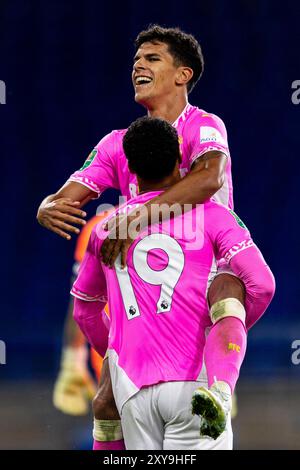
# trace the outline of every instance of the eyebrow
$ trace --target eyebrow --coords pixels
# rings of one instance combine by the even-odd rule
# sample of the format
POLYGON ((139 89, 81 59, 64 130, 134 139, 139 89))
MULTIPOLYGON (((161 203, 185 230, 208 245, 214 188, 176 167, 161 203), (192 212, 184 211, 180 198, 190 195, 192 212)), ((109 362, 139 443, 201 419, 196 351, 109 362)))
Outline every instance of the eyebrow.
MULTIPOLYGON (((145 58, 148 59, 155 57, 160 57, 162 56, 158 53, 149 53, 144 55, 145 58)), ((134 62, 138 60, 140 57, 140 55, 135 55, 133 59, 134 62)))

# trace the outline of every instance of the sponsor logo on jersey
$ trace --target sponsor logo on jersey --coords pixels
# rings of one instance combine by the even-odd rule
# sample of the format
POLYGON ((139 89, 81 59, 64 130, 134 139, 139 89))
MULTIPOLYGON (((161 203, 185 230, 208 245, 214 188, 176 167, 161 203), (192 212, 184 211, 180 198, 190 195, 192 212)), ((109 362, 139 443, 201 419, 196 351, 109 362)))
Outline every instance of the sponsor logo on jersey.
POLYGON ((244 229, 248 230, 246 226, 236 213, 232 210, 229 209, 230 214, 234 217, 238 225, 244 229))
POLYGON ((201 126, 200 129, 200 143, 214 142, 220 144, 225 145, 225 142, 220 132, 216 129, 212 127, 208 126, 201 126))
POLYGON ((81 172, 83 170, 90 166, 94 159, 97 153, 97 149, 94 149, 89 155, 84 164, 80 169, 81 172))

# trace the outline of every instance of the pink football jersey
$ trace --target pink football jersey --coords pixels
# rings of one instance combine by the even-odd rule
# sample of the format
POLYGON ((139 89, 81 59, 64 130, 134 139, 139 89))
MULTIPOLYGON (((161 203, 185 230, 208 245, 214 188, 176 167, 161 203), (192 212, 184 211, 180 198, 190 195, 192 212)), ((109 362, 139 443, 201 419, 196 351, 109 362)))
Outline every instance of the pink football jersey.
MULTIPOLYGON (((177 129, 182 159, 180 167, 181 177, 185 176, 190 170, 193 163, 200 156, 209 151, 220 151, 227 155, 227 160, 224 185, 212 198, 233 209, 233 196, 231 170, 231 162, 227 139, 227 134, 225 126, 221 119, 194 106, 188 104, 173 125, 177 129)), ((68 180, 78 182, 88 187, 99 195, 106 189, 111 188, 119 189, 123 195, 129 198, 134 197, 138 194, 136 176, 129 172, 127 160, 123 150, 122 142, 126 129, 113 131, 102 139, 91 153, 81 169, 73 174, 68 180)))
MULTIPOLYGON (((130 248, 127 257, 127 266, 123 271, 120 266, 120 256, 116 261, 114 269, 109 269, 101 263, 100 250, 107 233, 102 230, 103 222, 93 229, 87 251, 80 268, 79 275, 72 289, 72 295, 87 301, 108 300, 111 319, 108 349, 109 347, 110 366, 113 383, 118 385, 120 392, 117 404, 120 410, 123 403, 133 394, 143 387, 167 381, 193 381, 198 379, 202 367, 206 328, 211 326, 206 297, 210 274, 217 259, 223 257, 229 262, 235 254, 253 245, 249 232, 235 214, 223 205, 210 201, 176 218, 153 225, 142 231, 130 248)), ((129 204, 120 207, 117 212, 130 211, 133 206, 142 205, 152 198, 157 196, 160 192, 149 192, 132 199, 129 204)))

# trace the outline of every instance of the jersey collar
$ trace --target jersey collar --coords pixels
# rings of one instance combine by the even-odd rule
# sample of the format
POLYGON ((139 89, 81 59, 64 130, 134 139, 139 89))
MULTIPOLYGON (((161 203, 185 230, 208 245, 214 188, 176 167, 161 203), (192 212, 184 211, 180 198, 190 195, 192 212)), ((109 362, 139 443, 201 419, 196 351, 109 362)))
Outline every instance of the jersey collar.
POLYGON ((187 103, 181 114, 179 116, 174 122, 172 125, 176 128, 178 127, 180 123, 185 121, 188 115, 189 115, 193 108, 189 103, 187 103))

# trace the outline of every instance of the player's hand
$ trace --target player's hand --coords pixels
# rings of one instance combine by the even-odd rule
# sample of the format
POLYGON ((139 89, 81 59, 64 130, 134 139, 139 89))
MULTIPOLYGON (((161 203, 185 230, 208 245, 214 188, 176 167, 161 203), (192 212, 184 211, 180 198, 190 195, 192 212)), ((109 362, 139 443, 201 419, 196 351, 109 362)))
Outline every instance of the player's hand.
POLYGON ((44 200, 38 210, 37 217, 38 222, 44 227, 52 231, 65 239, 70 240, 71 238, 68 232, 77 234, 81 231, 78 228, 73 225, 78 225, 82 226, 86 224, 86 221, 82 218, 86 216, 86 213, 79 208, 81 202, 75 201, 69 198, 61 198, 53 201, 44 200))
POLYGON ((96 385, 88 370, 79 373, 79 370, 62 368, 60 371, 54 387, 53 398, 53 403, 55 407, 64 413, 76 416, 88 414, 92 398, 96 395, 96 385))
POLYGON ((60 370, 54 387, 53 398, 53 403, 55 407, 66 414, 75 415, 84 415, 88 413, 92 398, 93 398, 96 392, 96 385, 91 375, 88 370, 88 349, 85 347, 75 348, 77 347, 68 346, 63 348, 60 370))
POLYGON ((121 256, 121 268, 124 269, 126 265, 126 260, 128 251, 131 245, 138 235, 142 227, 140 223, 141 221, 140 216, 135 214, 130 214, 121 216, 119 215, 109 220, 103 228, 108 231, 108 236, 104 241, 101 248, 101 255, 103 263, 111 269, 120 253, 121 256))

